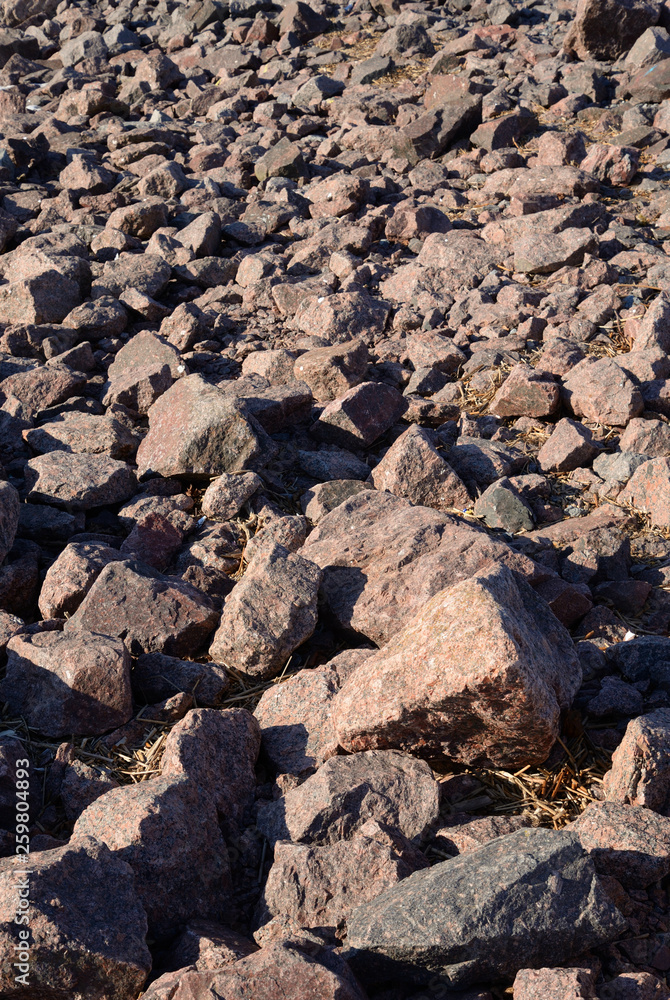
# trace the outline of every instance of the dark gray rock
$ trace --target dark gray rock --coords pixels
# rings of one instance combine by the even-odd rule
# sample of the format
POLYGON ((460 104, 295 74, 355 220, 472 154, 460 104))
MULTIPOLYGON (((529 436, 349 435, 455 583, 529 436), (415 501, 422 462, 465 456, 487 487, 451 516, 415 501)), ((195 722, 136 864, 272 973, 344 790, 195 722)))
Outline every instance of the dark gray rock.
POLYGON ((605 894, 598 881, 593 864, 574 835, 540 828, 521 830, 490 842, 478 849, 415 874, 351 913, 348 924, 348 960, 362 981, 406 981, 425 984, 438 974, 454 989, 502 978, 512 978, 521 967, 561 964, 595 946, 616 939, 626 928, 626 921, 605 894))

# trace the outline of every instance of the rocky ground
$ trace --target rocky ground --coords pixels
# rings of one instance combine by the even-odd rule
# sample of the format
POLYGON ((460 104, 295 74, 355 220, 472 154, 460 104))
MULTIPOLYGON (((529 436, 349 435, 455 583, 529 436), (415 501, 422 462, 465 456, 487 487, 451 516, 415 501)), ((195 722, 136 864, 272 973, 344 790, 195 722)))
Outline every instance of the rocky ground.
POLYGON ((494 1000, 670 1000, 670 8, 652 0, 458 0, 318 2, 131 0, 2 0, 0 39, 0 486, 0 997, 28 1000, 494 1000), (22 937, 20 883, 29 865, 29 938, 22 937))

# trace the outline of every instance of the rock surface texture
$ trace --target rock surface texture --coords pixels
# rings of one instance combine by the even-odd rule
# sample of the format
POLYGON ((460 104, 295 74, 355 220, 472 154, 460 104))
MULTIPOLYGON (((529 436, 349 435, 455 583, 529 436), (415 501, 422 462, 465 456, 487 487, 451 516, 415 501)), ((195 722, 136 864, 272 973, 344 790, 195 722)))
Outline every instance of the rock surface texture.
POLYGON ((670 0, 0 0, 0 997, 10 1000, 569 1000, 670 1000, 670 0))

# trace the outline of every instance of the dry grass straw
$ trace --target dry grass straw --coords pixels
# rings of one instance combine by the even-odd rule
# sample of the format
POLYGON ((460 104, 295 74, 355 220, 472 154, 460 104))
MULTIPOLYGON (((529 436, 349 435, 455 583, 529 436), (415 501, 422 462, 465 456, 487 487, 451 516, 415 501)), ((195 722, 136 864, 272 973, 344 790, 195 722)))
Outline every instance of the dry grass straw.
POLYGON ((600 799, 599 789, 604 775, 611 767, 611 753, 599 746, 590 737, 597 727, 588 728, 588 720, 583 724, 577 713, 571 712, 567 718, 575 733, 571 738, 559 737, 557 747, 561 752, 552 751, 548 762, 540 766, 528 765, 515 772, 503 769, 466 768, 464 772, 475 778, 481 785, 465 798, 450 801, 451 811, 487 815, 520 815, 529 819, 532 825, 559 829, 576 818, 591 803, 600 799))

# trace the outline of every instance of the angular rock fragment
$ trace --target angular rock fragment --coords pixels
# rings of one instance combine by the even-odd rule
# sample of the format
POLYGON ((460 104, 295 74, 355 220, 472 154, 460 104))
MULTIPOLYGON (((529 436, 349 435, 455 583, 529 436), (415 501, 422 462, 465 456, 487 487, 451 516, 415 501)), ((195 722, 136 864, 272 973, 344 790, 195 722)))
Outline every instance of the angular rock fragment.
POLYGON ((136 493, 137 483, 134 473, 126 463, 100 455, 78 454, 61 451, 54 451, 29 460, 26 466, 26 483, 29 488, 28 500, 61 506, 75 510, 84 510, 124 501, 136 493))
POLYGON ((120 560, 122 556, 118 550, 100 543, 69 543, 50 567, 45 576, 39 596, 39 609, 44 619, 65 617, 74 613, 99 574, 108 563, 120 560))
POLYGON ((670 868, 669 846, 670 842, 670 818, 664 817, 649 809, 609 801, 591 803, 569 828, 577 834, 583 847, 591 854, 597 873, 617 878, 624 887, 634 888, 644 887, 663 878, 670 868))
POLYGON ((50 737, 61 737, 71 734, 93 735, 119 727, 130 719, 132 712, 130 684, 130 658, 124 644, 117 638, 89 631, 73 631, 69 633, 47 631, 13 637, 7 645, 7 665, 3 688, 3 697, 17 715, 24 715, 32 727, 50 737))
POLYGON ((517 768, 546 758, 557 735, 560 710, 569 707, 581 681, 581 669, 569 634, 527 584, 504 566, 496 566, 435 595, 405 628, 394 635, 387 645, 363 663, 342 688, 335 701, 334 722, 341 745, 351 751, 394 748, 416 753, 440 753, 462 762, 517 768))
POLYGON ((643 806, 665 816, 670 816, 670 709, 660 708, 654 712, 640 716, 629 722, 623 739, 613 754, 611 770, 604 776, 603 785, 606 800, 638 806, 643 806))
POLYGON ((396 422, 407 409, 407 403, 400 393, 391 387, 380 383, 366 382, 352 389, 326 406, 314 427, 314 433, 321 439, 344 448, 359 448, 369 446, 396 422))
POLYGON ((65 630, 89 629, 122 638, 132 655, 159 651, 177 657, 197 653, 217 624, 218 614, 205 595, 186 582, 151 572, 149 568, 123 560, 111 562, 101 571, 74 615, 66 621, 65 630))
POLYGON ((202 787, 209 789, 225 828, 240 828, 245 814, 253 801, 255 782, 254 768, 260 747, 260 733, 258 724, 252 715, 244 709, 229 709, 220 711, 212 709, 197 709, 190 712, 172 729, 167 738, 162 763, 163 776, 187 777, 202 787))
POLYGON ((314 632, 317 619, 317 599, 321 570, 312 562, 278 544, 272 544, 258 551, 248 567, 245 574, 226 601, 220 624, 210 648, 211 658, 250 676, 268 678, 279 672, 292 652, 314 632))
POLYGON ((499 541, 452 516, 424 507, 413 507, 406 501, 389 494, 369 490, 350 498, 322 519, 303 547, 303 554, 323 569, 322 593, 329 611, 341 625, 366 636, 380 645, 405 626, 436 593, 472 575, 492 561, 501 562, 531 579, 540 574, 537 565, 499 541))
POLYGON ((314 928, 327 939, 340 939, 346 935, 346 920, 352 908, 370 900, 416 871, 429 866, 424 855, 399 833, 373 820, 367 820, 351 839, 321 846, 280 842, 275 845, 274 860, 259 906, 258 922, 261 926, 254 938, 261 944, 274 938, 299 934, 302 928, 314 928))
POLYGON ((404 498, 414 503, 439 510, 464 509, 470 505, 470 496, 465 486, 434 445, 428 432, 414 424, 395 441, 382 460, 373 470, 369 478, 370 485, 379 490, 383 490, 404 498))
POLYGON ((299 774, 313 770, 338 753, 338 741, 332 722, 333 700, 346 679, 374 650, 367 648, 343 651, 323 666, 299 671, 282 683, 271 687, 263 693, 254 713, 261 727, 263 751, 277 770, 281 773, 299 774))
POLYGON ((137 452, 138 471, 140 475, 150 471, 164 476, 181 475, 204 477, 236 472, 261 466, 272 456, 275 447, 253 417, 247 414, 237 401, 196 374, 179 380, 153 404, 149 412, 149 431, 137 452))
POLYGON ((259 804, 258 827, 271 842, 289 839, 296 843, 329 844, 350 839, 369 819, 395 827, 410 840, 421 836, 437 817, 439 789, 428 765, 414 758, 391 751, 371 751, 344 757, 335 757, 323 764, 315 774, 277 801, 259 804))
MULTIPOLYGON (((78 836, 62 847, 33 853, 30 859, 30 946, 27 983, 37 982, 45 995, 60 996, 68 994, 76 1000, 124 1000, 140 991, 151 968, 151 956, 145 942, 147 919, 139 898, 132 868, 98 840, 88 836, 78 836)), ((17 880, 24 878, 25 860, 19 857, 0 859, 0 988, 8 996, 20 996, 21 984, 14 978, 24 973, 15 966, 26 940, 20 933, 22 927, 17 921, 17 880)))
POLYGON ((512 976, 523 966, 568 962, 592 946, 614 940, 626 927, 626 921, 601 889, 592 864, 573 833, 541 829, 525 829, 493 841, 478 849, 418 873, 353 911, 349 918, 346 956, 363 981, 403 981, 427 983, 435 975, 445 977, 452 989, 512 976), (511 935, 519 946, 509 948, 511 935))
POLYGON ((172 933, 181 924, 194 917, 217 919, 224 917, 229 906, 230 874, 227 850, 217 823, 214 805, 207 792, 196 783, 184 778, 159 777, 152 780, 111 790, 91 804, 78 819, 74 829, 74 838, 93 837, 107 846, 116 858, 127 863, 134 872, 137 893, 147 913, 150 931, 159 935, 172 933))

